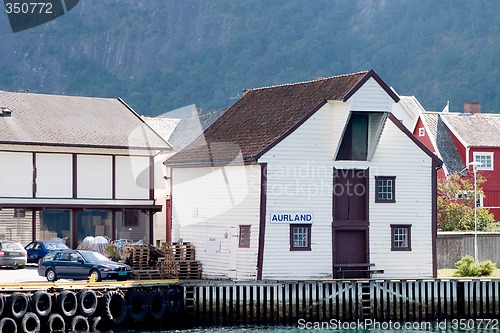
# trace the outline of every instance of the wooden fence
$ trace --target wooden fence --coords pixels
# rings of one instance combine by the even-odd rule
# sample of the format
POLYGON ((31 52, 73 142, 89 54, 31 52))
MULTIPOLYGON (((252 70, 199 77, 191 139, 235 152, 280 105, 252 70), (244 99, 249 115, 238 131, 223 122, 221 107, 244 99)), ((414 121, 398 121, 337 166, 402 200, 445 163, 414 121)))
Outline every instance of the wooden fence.
MULTIPOLYGON (((437 254, 438 268, 455 268, 455 263, 466 255, 474 256, 474 232, 438 232, 437 239, 437 254)), ((500 232, 478 232, 477 236, 478 250, 478 260, 491 260, 500 266, 500 232)))
POLYGON ((300 319, 315 322, 324 322, 334 319, 345 322, 350 321, 370 319, 381 321, 424 321, 459 318, 499 318, 500 310, 500 280, 483 280, 479 279, 463 280, 374 280, 352 281, 335 280, 331 281, 303 282, 194 282, 184 284, 186 314, 193 325, 198 327, 211 326, 296 326, 300 319))

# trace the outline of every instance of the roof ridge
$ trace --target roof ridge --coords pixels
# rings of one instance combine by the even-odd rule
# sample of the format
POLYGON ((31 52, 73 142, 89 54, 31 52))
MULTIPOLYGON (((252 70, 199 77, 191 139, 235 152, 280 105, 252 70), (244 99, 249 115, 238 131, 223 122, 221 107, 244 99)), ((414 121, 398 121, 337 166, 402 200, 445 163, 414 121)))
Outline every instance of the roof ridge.
POLYGON ((253 88, 243 89, 243 92, 247 93, 245 92, 260 90, 273 88, 298 85, 312 83, 331 79, 336 78, 351 76, 362 74, 366 74, 369 73, 369 70, 366 70, 357 72, 354 73, 344 74, 327 77, 323 77, 310 80, 291 83, 289 83, 259 87, 253 88))
POLYGON ((10 94, 34 96, 53 97, 77 98, 94 99, 114 100, 118 100, 121 98, 119 97, 102 97, 96 96, 74 95, 70 95, 58 93, 59 94, 49 93, 25 92, 21 91, 10 91, 0 90, 0 94, 10 94))

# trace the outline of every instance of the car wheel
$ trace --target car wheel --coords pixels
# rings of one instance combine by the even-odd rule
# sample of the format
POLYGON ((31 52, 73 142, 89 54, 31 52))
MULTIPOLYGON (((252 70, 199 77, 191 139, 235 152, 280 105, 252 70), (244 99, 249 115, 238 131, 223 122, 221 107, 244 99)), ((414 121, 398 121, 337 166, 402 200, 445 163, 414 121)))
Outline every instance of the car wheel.
POLYGON ((16 268, 23 269, 25 268, 25 265, 20 265, 16 268))
POLYGON ((99 271, 100 270, 94 269, 93 268, 90 272, 89 277, 90 275, 90 279, 96 282, 100 282, 101 280, 101 275, 99 271))
POLYGON ((55 271, 52 269, 48 269, 45 274, 46 277, 48 281, 53 282, 57 280, 57 276, 55 271))

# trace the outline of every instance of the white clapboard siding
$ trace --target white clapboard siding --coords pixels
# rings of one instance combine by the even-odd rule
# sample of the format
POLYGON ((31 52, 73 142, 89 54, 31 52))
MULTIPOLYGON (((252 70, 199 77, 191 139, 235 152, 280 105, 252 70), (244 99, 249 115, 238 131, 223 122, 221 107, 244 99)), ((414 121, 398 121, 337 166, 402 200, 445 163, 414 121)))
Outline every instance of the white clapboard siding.
POLYGON ((196 250, 196 259, 202 262, 203 276, 228 278, 230 273, 231 256, 236 256, 238 265, 242 260, 247 263, 237 268, 244 268, 240 275, 255 277, 258 241, 260 178, 260 165, 251 165, 249 166, 226 166, 222 168, 173 168, 172 184, 173 188, 173 240, 181 240, 194 243, 196 250), (251 243, 249 249, 237 249, 235 254, 231 242, 239 229, 239 225, 251 225, 251 243))
POLYGON ((145 199, 149 198, 149 191, 150 187, 149 182, 149 157, 137 156, 116 156, 116 179, 115 177, 116 195, 116 199, 145 199))
POLYGON ((37 187, 36 196, 39 198, 71 198, 73 189, 73 173, 72 154, 36 153, 36 181, 37 187))
POLYGON ((381 86, 371 77, 367 82, 350 97, 348 101, 350 104, 350 109, 353 111, 377 111, 388 112, 392 109, 393 100, 381 86))
POLYGON ((0 197, 32 197, 33 191, 33 156, 31 153, 15 152, 0 152, 0 197))
POLYGON ((113 184, 112 156, 100 155, 83 155, 81 154, 77 156, 77 194, 78 198, 112 198, 112 182, 113 184))
POLYGON ((375 176, 396 176, 395 203, 375 203, 374 190, 370 191, 370 260, 379 268, 384 270, 384 278, 432 278, 432 197, 431 193, 432 171, 432 159, 425 153, 390 121, 387 122, 370 167, 370 188, 375 189, 375 176), (391 224, 411 224, 411 251, 391 251, 391 224))
POLYGON ((332 276, 332 233, 331 229, 332 215, 332 189, 333 157, 348 115, 348 110, 345 104, 335 103, 328 103, 291 134, 263 156, 258 162, 267 162, 267 208, 263 273, 263 278, 291 278, 295 279, 308 278, 327 278, 332 276), (270 215, 274 212, 290 213, 297 212, 311 213, 313 217, 311 233, 311 251, 290 251, 290 225, 270 223, 270 215), (290 269, 291 261, 294 267, 301 269, 290 269))

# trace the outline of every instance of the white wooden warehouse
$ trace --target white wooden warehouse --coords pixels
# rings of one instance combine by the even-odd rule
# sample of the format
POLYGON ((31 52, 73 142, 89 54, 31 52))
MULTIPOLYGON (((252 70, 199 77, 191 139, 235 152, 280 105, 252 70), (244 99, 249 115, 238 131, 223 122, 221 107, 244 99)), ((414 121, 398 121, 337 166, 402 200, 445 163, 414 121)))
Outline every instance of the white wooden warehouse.
POLYGON ((173 219, 171 238, 195 243, 197 260, 201 260, 204 277, 242 279, 326 279, 334 277, 367 277, 375 271, 373 277, 396 278, 428 278, 436 276, 436 171, 442 163, 411 135, 389 111, 400 100, 374 70, 304 82, 247 90, 242 98, 223 115, 195 141, 165 162, 171 169, 173 219))
POLYGON ((157 161, 159 152, 169 150, 170 146, 160 137, 128 106, 120 99, 96 98, 25 93, 0 92, 0 238, 17 239, 25 244, 33 239, 39 240, 68 237, 70 245, 74 247, 86 236, 101 235, 116 239, 155 241, 152 215, 161 208, 162 201, 156 198, 154 184, 157 177, 163 179, 163 175, 155 175, 155 171, 161 171, 161 161, 157 161))

